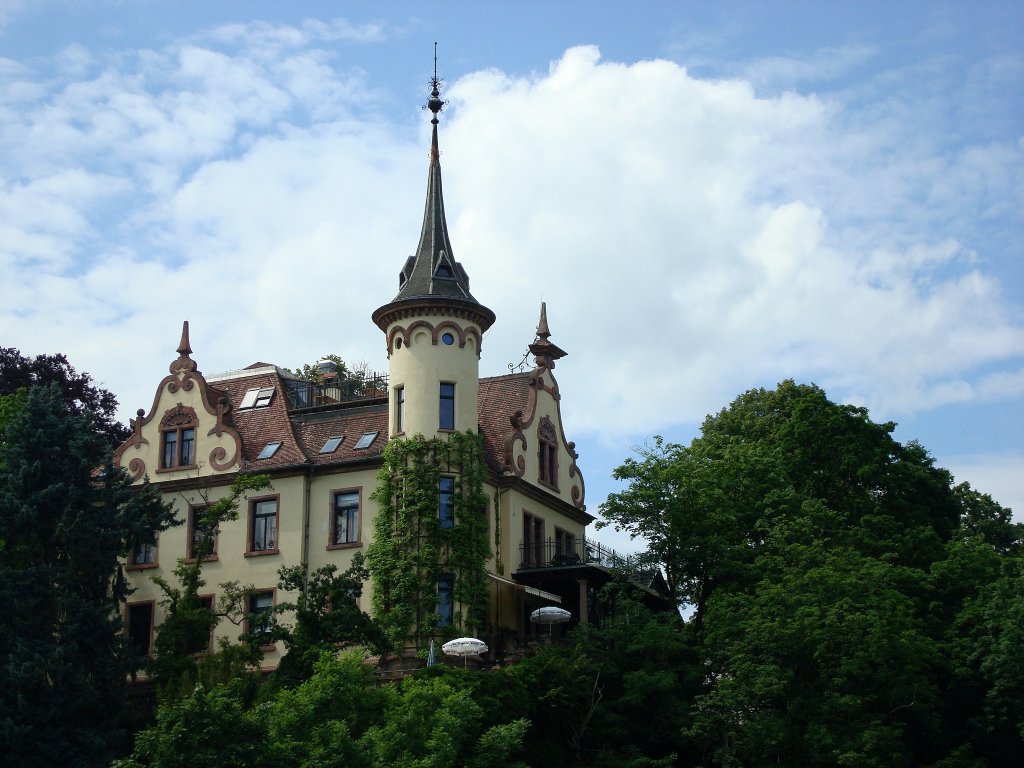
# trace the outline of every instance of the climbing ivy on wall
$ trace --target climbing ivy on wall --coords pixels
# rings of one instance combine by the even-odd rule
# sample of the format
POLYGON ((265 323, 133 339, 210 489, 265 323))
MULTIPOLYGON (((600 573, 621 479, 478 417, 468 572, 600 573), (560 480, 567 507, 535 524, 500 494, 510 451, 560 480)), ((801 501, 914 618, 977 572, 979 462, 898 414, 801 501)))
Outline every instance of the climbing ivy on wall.
POLYGON ((375 620, 382 626, 396 649, 410 643, 421 649, 432 637, 472 634, 483 628, 489 606, 486 562, 490 555, 487 536, 487 498, 484 485, 487 476, 481 436, 467 431, 430 439, 419 435, 389 442, 383 453, 384 464, 379 474, 377 490, 371 496, 380 505, 374 526, 374 539, 367 552, 367 563, 373 578, 373 610, 375 620), (455 613, 451 627, 438 627, 438 580, 446 574, 454 577, 455 613), (454 477, 454 525, 442 528, 439 512, 439 477, 454 477))

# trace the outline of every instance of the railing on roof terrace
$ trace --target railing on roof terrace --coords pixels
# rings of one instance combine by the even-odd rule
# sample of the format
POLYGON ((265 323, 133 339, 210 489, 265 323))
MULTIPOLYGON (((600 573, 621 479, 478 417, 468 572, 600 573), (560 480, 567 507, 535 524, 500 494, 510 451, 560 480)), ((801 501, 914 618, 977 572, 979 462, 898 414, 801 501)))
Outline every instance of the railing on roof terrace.
POLYGON ((388 397, 388 375, 383 373, 355 372, 346 374, 341 378, 333 379, 319 383, 301 380, 285 380, 285 391, 290 409, 300 409, 349 402, 388 397))
POLYGON ((588 539, 580 540, 573 537, 572 539, 525 541, 520 546, 520 569, 548 568, 592 564, 623 571, 630 575, 637 572, 641 565, 636 556, 623 555, 597 542, 588 539))

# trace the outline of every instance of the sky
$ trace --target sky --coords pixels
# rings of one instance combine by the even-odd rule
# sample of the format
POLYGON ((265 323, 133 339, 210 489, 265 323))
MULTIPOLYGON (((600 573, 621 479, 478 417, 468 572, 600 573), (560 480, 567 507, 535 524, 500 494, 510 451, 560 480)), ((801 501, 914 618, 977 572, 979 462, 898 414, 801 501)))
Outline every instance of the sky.
MULTIPOLYGON (((430 112, 423 111, 436 43, 446 105, 439 126, 445 201, 454 254, 468 272, 474 295, 498 316, 484 340, 481 375, 499 375, 522 362, 545 300, 553 341, 569 353, 557 366, 567 438, 576 441, 592 514, 617 486, 611 471, 654 435, 685 444, 698 435, 701 422, 745 391, 790 379, 822 386, 833 400, 868 407, 874 421, 897 421, 896 438, 921 442, 944 468, 1019 512, 1024 510, 1024 6, 1015 2, 597 2, 500 3, 160 2, 156 0, 0 0, 0 343, 30 355, 61 352, 118 396, 123 420, 149 407, 188 318, 195 361, 207 375, 261 361, 294 368, 330 353, 386 371, 385 341, 369 316, 396 293, 398 270, 417 244, 426 184, 430 112)), ((595 536, 627 549, 637 545, 607 529, 595 536)))

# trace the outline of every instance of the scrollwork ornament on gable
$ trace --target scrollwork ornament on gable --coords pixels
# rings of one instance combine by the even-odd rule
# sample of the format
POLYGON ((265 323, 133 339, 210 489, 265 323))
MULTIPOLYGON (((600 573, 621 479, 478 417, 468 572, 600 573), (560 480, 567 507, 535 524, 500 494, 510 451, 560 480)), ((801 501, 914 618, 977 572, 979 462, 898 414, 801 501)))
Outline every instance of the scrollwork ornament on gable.
POLYGON ((518 410, 508 418, 514 431, 506 439, 504 443, 504 471, 512 472, 519 477, 523 477, 526 469, 524 456, 514 457, 515 442, 521 442, 523 452, 527 451, 528 445, 524 432, 523 411, 518 410))

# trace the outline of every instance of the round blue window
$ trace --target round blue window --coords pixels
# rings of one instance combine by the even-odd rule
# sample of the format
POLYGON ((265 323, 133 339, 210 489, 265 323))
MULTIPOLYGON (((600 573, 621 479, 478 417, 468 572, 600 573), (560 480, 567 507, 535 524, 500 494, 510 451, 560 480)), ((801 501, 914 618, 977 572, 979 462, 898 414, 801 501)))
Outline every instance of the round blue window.
POLYGON ((445 332, 442 336, 441 339, 444 344, 451 346, 454 342, 454 336, 450 333, 445 332))

